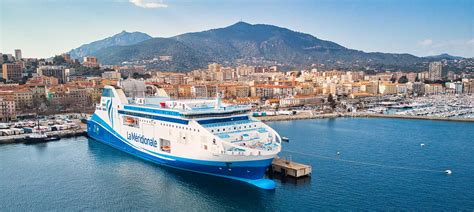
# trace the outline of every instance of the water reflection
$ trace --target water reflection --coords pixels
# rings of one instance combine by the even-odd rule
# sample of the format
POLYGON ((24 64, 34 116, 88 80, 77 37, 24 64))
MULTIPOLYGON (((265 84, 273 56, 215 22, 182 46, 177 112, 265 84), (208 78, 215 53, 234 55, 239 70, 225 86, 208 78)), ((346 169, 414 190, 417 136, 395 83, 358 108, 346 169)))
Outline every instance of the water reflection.
POLYGON ((272 178, 279 181, 283 184, 291 184, 301 186, 310 186, 311 182, 311 176, 308 176, 297 178, 286 176, 286 177, 281 175, 277 173, 276 173, 274 174, 273 174, 271 178, 272 178))
POLYGON ((22 144, 26 146, 30 146, 34 147, 37 151, 39 153, 43 154, 47 150, 48 144, 47 142, 44 142, 40 143, 24 143, 22 144))
MULTIPOLYGON (((155 188, 159 191, 166 190, 167 195, 176 196, 182 195, 186 193, 192 194, 193 201, 202 202, 213 207, 229 207, 227 208, 213 208, 216 209, 226 209, 238 208, 251 210, 256 208, 264 208, 265 206, 263 202, 267 202, 272 199, 275 191, 269 191, 263 190, 243 182, 202 174, 186 171, 176 169, 159 165, 122 152, 99 142, 89 139, 88 142, 88 149, 89 155, 93 158, 91 166, 100 166, 101 169, 108 168, 113 169, 109 172, 115 173, 114 180, 122 182, 129 185, 131 189, 135 190, 155 188)), ((153 194, 153 191, 149 193, 153 194)))

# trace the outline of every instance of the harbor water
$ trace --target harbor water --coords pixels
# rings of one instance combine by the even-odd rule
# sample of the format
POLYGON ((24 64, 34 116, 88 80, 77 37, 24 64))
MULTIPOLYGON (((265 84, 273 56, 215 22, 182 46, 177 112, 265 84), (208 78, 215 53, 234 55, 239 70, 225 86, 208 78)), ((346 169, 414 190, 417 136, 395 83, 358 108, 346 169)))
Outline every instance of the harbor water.
POLYGON ((275 191, 262 190, 247 184, 226 179, 171 169, 147 162, 85 137, 68 138, 55 142, 31 145, 17 144, 0 145, 0 211, 51 210, 164 210, 197 211, 264 211, 353 210, 369 209, 378 210, 463 210, 474 211, 474 123, 439 121, 368 118, 339 118, 272 122, 268 124, 282 135, 290 139, 290 143, 284 143, 280 156, 312 166, 313 172, 311 178, 278 180, 275 191), (450 176, 443 172, 448 169, 453 170, 450 176))

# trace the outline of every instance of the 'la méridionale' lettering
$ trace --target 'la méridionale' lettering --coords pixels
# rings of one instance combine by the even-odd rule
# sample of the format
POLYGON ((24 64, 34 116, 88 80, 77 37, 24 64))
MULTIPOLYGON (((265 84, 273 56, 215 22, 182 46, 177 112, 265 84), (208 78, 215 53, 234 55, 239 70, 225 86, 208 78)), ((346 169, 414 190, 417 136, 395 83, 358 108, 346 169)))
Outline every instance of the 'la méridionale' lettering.
POLYGON ((147 138, 143 135, 142 135, 135 133, 132 132, 132 133, 127 132, 127 139, 130 140, 140 143, 155 147, 157 147, 157 141, 153 138, 147 138))

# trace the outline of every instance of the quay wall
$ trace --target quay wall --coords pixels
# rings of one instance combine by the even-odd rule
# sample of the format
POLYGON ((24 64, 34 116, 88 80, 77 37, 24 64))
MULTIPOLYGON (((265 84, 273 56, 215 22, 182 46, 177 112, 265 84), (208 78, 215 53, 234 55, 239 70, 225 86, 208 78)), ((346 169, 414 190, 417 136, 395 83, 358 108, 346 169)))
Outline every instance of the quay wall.
MULTIPOLYGON (((83 129, 71 130, 66 130, 51 132, 45 133, 48 135, 53 134, 57 135, 62 138, 65 138, 78 136, 82 136, 86 135, 86 131, 84 127, 83 129)), ((23 143, 24 141, 25 143, 25 139, 29 134, 20 134, 20 135, 0 136, 0 144, 23 143)))

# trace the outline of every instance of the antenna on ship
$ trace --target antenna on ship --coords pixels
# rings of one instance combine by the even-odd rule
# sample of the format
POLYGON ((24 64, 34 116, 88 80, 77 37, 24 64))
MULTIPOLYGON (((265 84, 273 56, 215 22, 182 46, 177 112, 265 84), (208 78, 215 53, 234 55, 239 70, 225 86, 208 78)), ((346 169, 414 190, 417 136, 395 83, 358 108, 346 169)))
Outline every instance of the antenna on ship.
POLYGON ((221 106, 221 101, 220 94, 218 89, 218 85, 216 89, 217 90, 216 95, 216 100, 215 109, 219 109, 221 106))

